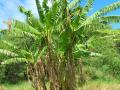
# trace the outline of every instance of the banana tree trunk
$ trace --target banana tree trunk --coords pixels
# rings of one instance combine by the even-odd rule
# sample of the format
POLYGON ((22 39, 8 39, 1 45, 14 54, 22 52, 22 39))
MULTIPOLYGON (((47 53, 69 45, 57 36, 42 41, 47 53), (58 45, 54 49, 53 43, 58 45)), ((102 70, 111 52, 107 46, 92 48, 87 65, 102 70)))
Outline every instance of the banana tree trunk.
POLYGON ((66 90, 75 90, 76 85, 75 87, 76 81, 75 74, 75 70, 73 57, 72 48, 73 48, 72 43, 71 43, 68 48, 66 58, 67 56, 67 66, 66 64, 67 69, 66 73, 66 77, 65 84, 66 82, 65 89, 66 90))
POLYGON ((52 50, 51 44, 49 40, 47 40, 48 51, 47 54, 47 67, 49 68, 47 68, 49 76, 50 86, 50 90, 59 90, 59 84, 58 71, 58 65, 57 58, 53 51, 52 50))
POLYGON ((28 78, 32 84, 32 85, 35 89, 36 90, 48 90, 46 89, 45 80, 45 73, 44 68, 42 64, 43 63, 37 63, 36 65, 30 64, 29 63, 28 72, 28 78))
POLYGON ((81 58, 79 59, 79 63, 80 69, 79 67, 80 77, 79 81, 80 83, 78 84, 83 85, 84 85, 86 81, 84 76, 83 67, 83 63, 81 58))

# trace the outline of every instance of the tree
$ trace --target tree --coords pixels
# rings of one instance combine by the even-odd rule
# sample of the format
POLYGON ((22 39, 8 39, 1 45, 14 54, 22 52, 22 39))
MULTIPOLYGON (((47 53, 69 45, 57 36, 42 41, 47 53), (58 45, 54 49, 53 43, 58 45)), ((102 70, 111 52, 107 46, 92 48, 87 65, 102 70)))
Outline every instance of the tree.
MULTIPOLYGON (((79 6, 82 1, 83 0, 74 0, 70 2, 66 0, 52 0, 51 2, 52 6, 50 8, 47 4, 49 0, 43 0, 42 5, 39 2, 39 0, 36 0, 36 4, 39 16, 39 19, 35 18, 31 11, 29 11, 22 7, 19 7, 20 11, 24 14, 26 15, 26 23, 21 22, 16 20, 13 21, 13 26, 14 26, 10 33, 6 35, 8 37, 7 41, 2 41, 8 46, 13 48, 7 48, 6 50, 6 45, 4 48, 0 49, 0 53, 10 56, 8 61, 6 59, 6 62, 10 62, 10 61, 15 62, 14 60, 19 61, 24 61, 28 64, 28 69, 31 79, 36 90, 42 90, 40 89, 46 90, 46 83, 50 83, 50 87, 49 85, 50 90, 75 90, 77 86, 76 83, 76 77, 78 74, 76 70, 78 67, 75 66, 75 62, 85 56, 90 56, 94 51, 93 52, 89 51, 90 46, 91 44, 87 42, 89 41, 101 30, 108 28, 110 23, 116 23, 120 22, 120 16, 104 16, 109 12, 117 9, 120 8, 120 3, 119 1, 107 6, 91 15, 92 16, 87 16, 87 13, 90 11, 93 4, 94 0, 88 0, 87 4, 83 7, 79 6), (10 39, 11 36, 13 40, 10 39), (13 41, 16 40, 17 42, 13 41), (20 42, 18 41, 23 40, 20 42)), ((101 55, 99 54, 94 53, 95 57, 101 55)))

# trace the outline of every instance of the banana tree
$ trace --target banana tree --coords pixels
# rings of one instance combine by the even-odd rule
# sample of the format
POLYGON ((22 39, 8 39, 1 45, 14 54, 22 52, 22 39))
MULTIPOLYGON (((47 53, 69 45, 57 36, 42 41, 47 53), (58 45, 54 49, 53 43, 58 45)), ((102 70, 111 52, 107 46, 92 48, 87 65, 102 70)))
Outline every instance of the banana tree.
POLYGON ((10 56, 10 60, 6 62, 17 60, 18 61, 25 61, 28 65, 29 69, 31 72, 32 82, 34 82, 34 86, 36 90, 46 90, 46 84, 50 84, 47 86, 52 90, 75 90, 77 86, 76 83, 76 76, 78 76, 78 73, 76 73, 75 59, 79 59, 87 54, 89 57, 89 55, 102 56, 98 53, 94 53, 89 51, 88 52, 89 46, 87 42, 91 39, 90 38, 97 34, 98 31, 109 28, 110 27, 110 23, 116 23, 120 22, 120 16, 105 16, 106 14, 119 8, 120 8, 120 3, 119 1, 107 6, 91 15, 92 16, 87 16, 87 14, 91 9, 94 2, 94 0, 87 0, 87 2, 85 6, 80 6, 81 1, 83 0, 71 0, 73 1, 69 2, 66 0, 53 0, 51 1, 51 5, 49 8, 48 4, 48 0, 43 0, 42 5, 40 4, 39 0, 35 0, 39 16, 39 18, 35 18, 31 11, 27 10, 23 7, 19 7, 19 9, 22 13, 26 15, 26 23, 21 22, 16 20, 13 21, 13 30, 7 35, 5 35, 9 38, 5 41, 1 41, 3 42, 8 46, 13 48, 9 48, 5 49, 7 47, 0 49, 0 53, 10 56), (79 45, 83 45, 83 48, 79 47, 79 45), (45 79, 46 77, 49 82, 48 81, 47 83, 45 79), (8 37, 12 36, 12 40, 8 37), (37 81, 35 78, 33 77, 37 77, 37 81), (17 42, 13 41, 16 40, 17 42), (78 53, 83 53, 81 54, 78 53))

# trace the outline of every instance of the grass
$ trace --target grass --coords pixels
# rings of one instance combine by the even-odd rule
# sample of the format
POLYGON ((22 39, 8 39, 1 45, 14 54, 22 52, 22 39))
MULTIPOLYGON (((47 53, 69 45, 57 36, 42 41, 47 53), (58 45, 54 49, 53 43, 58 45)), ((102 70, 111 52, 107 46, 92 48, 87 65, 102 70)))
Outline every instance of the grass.
POLYGON ((91 81, 87 83, 87 84, 77 90, 120 90, 120 82, 114 81, 110 82, 104 81, 91 81))
MULTIPOLYGON (((91 81, 89 82, 84 86, 76 90, 120 90, 120 82, 114 81, 110 82, 112 81, 108 82, 110 81, 96 80, 98 81, 91 81)), ((31 86, 29 82, 23 82, 15 85, 9 84, 4 84, 0 85, 0 90, 34 90, 31 86)))
POLYGON ((120 84, 108 84, 102 83, 104 84, 100 83, 91 83, 93 84, 85 85, 84 87, 77 89, 80 90, 120 90, 120 84))
POLYGON ((21 82, 21 83, 13 85, 14 84, 4 84, 0 85, 0 90, 34 90, 31 86, 29 82, 21 82))

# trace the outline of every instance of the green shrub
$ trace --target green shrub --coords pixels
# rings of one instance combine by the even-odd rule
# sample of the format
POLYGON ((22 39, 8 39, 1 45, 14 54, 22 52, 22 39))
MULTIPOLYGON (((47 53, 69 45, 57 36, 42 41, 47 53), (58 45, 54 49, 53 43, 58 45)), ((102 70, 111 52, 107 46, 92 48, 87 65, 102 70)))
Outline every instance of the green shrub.
POLYGON ((4 65, 0 65, 0 83, 3 83, 4 82, 5 74, 5 66, 4 65))
POLYGON ((1 65, 0 70, 1 71, 0 75, 0 79, 1 83, 6 82, 12 83, 16 83, 22 80, 26 80, 27 78, 26 71, 26 67, 25 63, 9 63, 11 64, 1 65))
POLYGON ((24 80, 25 78, 26 70, 25 63, 13 63, 6 65, 5 69, 5 71, 6 69, 5 74, 6 81, 8 81, 12 83, 15 83, 21 80, 24 80))

